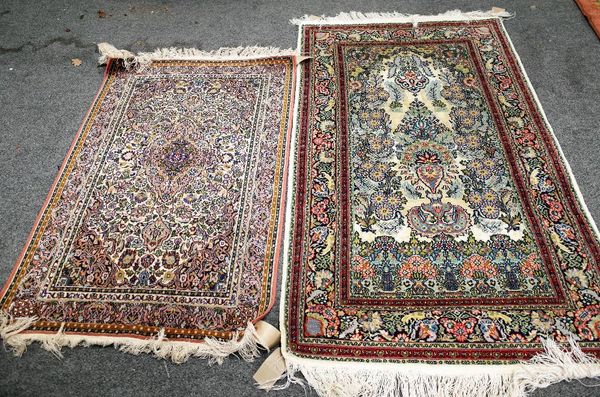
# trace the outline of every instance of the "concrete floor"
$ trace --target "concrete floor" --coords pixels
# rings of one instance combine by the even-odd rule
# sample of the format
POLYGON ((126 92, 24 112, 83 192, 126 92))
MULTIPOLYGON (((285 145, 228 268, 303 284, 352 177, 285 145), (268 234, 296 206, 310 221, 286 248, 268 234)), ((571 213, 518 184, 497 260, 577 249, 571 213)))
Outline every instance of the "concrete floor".
MULTIPOLYGON (((175 1, 171 2, 145 1, 20 1, 0 0, 0 283, 6 279, 34 221, 73 136, 101 81, 102 69, 96 66, 96 42, 108 41, 118 47, 137 51, 169 46, 215 49, 223 46, 256 45, 296 46, 296 28, 288 23, 288 19, 306 14, 335 14, 341 11, 397 11, 408 13, 433 14, 456 8, 464 10, 488 9, 495 5, 516 12, 516 18, 506 21, 506 26, 574 172, 592 215, 600 221, 600 164, 597 160, 600 117, 600 43, 572 0, 458 1, 417 0, 403 1, 379 0, 366 2, 350 0, 325 1, 175 1), (79 67, 71 65, 72 57, 83 61, 79 67), (99 19, 98 10, 104 10, 105 16, 99 19)), ((0 350, 0 396, 158 396, 217 395, 264 396, 253 386, 252 375, 264 358, 248 364, 232 357, 221 366, 209 366, 203 361, 194 359, 180 366, 144 355, 137 357, 120 353, 111 348, 65 349, 62 361, 33 345, 21 359, 0 350)), ((534 396, 600 396, 600 388, 589 388, 582 384, 599 383, 589 379, 584 382, 561 383, 536 392, 534 396)), ((271 392, 271 396, 304 395, 303 388, 296 387, 280 392, 271 392)), ((266 319, 277 325, 277 306, 266 319)))

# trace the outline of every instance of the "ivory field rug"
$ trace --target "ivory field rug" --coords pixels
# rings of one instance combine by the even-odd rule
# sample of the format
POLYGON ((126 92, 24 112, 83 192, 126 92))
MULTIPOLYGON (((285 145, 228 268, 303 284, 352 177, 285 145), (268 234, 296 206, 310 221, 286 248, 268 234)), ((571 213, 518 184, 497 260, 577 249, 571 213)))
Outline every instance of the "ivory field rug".
POLYGON ((108 62, 104 80, 50 192, 29 239, 0 297, 2 339, 20 354, 31 341, 42 341, 42 346, 59 354, 60 347, 81 344, 115 345, 130 353, 149 352, 181 362, 191 355, 206 357, 219 361, 234 351, 248 359, 257 353, 257 339, 253 324, 268 312, 275 301, 275 287, 282 232, 290 124, 295 78, 295 61, 293 55, 270 48, 223 49, 213 53, 168 49, 136 56, 101 43, 102 59, 108 62))
POLYGON ((299 370, 320 395, 359 396, 493 396, 522 395, 532 389, 562 380, 600 375, 600 249, 598 235, 527 77, 500 21, 509 14, 498 10, 487 13, 448 13, 432 17, 395 14, 342 14, 336 17, 306 17, 295 22, 300 25, 299 52, 308 58, 299 69, 299 94, 295 133, 295 172, 288 217, 290 226, 282 301, 282 353, 287 365, 288 382, 298 381, 293 374, 299 370))

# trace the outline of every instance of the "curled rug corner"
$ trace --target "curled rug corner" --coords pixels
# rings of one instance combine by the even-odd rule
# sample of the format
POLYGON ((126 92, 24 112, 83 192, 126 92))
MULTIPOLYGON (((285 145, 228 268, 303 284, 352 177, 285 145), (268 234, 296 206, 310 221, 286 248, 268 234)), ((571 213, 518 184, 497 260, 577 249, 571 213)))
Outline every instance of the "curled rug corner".
POLYGON ((596 34, 600 39, 600 2, 596 0, 575 0, 582 12, 586 17, 593 30, 594 30, 596 34))

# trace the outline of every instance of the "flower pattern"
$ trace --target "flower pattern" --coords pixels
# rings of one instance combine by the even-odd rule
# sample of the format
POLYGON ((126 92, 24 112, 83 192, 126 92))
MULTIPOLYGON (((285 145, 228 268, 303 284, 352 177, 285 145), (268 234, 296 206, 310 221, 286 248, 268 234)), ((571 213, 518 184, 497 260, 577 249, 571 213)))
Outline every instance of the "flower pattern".
MULTIPOLYGON (((506 167, 498 157, 501 152, 494 130, 489 109, 479 87, 472 81, 465 85, 464 80, 472 79, 472 72, 448 63, 447 54, 451 51, 453 62, 468 60, 464 47, 448 45, 432 46, 407 46, 395 48, 384 47, 367 61, 363 55, 363 47, 353 47, 344 54, 349 65, 360 62, 360 66, 349 79, 360 81, 362 87, 370 87, 364 92, 355 88, 349 94, 349 128, 353 166, 352 193, 357 234, 356 238, 363 241, 353 253, 353 258, 360 257, 365 245, 383 235, 393 236, 400 244, 409 242, 411 237, 430 239, 443 235, 455 237, 473 236, 469 241, 491 241, 490 237, 508 235, 523 242, 510 253, 512 267, 518 268, 526 253, 536 250, 528 227, 523 221, 522 210, 515 196, 516 189, 508 175, 506 167), (398 109, 390 106, 391 102, 409 104, 398 109)), ((475 259, 464 253, 443 251, 446 258, 435 263, 440 269, 440 280, 431 280, 417 291, 428 295, 461 290, 466 296, 484 293, 503 295, 502 287, 513 289, 517 284, 524 294, 532 286, 514 279, 522 276, 518 272, 510 272, 510 281, 496 277, 504 265, 492 264, 491 258, 485 258, 495 273, 486 272, 486 280, 466 276, 463 264, 475 259)), ((388 271, 370 281, 368 289, 363 288, 364 281, 357 283, 352 296, 374 295, 378 285, 385 291, 410 291, 410 295, 419 294, 407 277, 393 280, 411 260, 402 255, 385 264, 388 271), (382 284, 377 278, 392 280, 382 284)), ((540 277, 538 285, 548 285, 548 280, 540 277)), ((487 244, 488 255, 493 255, 492 246, 487 244)), ((470 246, 473 252, 481 244, 470 246)), ((322 206, 322 201, 312 209, 322 206)))

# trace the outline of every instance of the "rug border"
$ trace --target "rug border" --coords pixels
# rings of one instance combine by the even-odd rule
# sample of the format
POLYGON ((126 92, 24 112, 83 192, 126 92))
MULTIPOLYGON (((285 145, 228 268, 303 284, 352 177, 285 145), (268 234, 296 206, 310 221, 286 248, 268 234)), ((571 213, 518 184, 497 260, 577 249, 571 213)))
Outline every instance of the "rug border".
POLYGON ((13 281, 28 248, 34 236, 36 230, 55 190, 71 155, 90 115, 98 99, 108 80, 113 61, 109 60, 106 64, 101 82, 94 97, 92 102, 84 116, 76 133, 72 140, 68 150, 55 176, 52 184, 49 189, 45 199, 36 217, 32 228, 29 233, 25 243, 13 265, 12 269, 0 292, 0 300, 4 297, 13 281))
POLYGON ((288 190, 293 191, 289 186, 289 171, 291 168, 291 158, 293 125, 291 121, 295 118, 297 94, 298 58, 296 52, 291 55, 279 55, 276 57, 290 57, 292 62, 292 74, 290 92, 290 102, 287 116, 288 118, 285 149, 286 153, 284 166, 282 171, 281 192, 279 214, 278 225, 277 227, 278 233, 275 244, 273 271, 271 283, 271 295, 269 304, 262 313, 250 322, 255 323, 263 319, 272 309, 275 304, 276 300, 279 273, 282 263, 283 244, 285 237, 286 211, 290 205, 287 199, 288 190))

